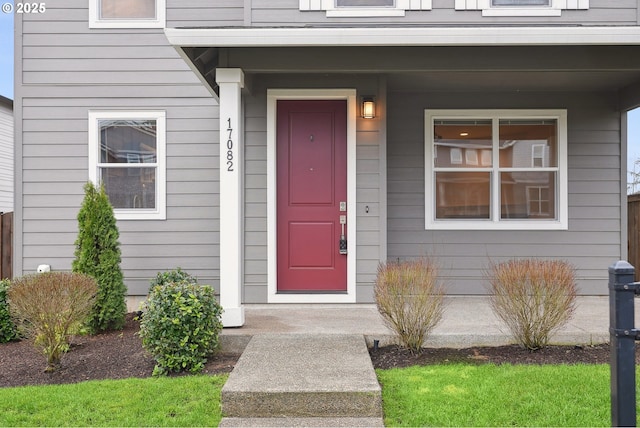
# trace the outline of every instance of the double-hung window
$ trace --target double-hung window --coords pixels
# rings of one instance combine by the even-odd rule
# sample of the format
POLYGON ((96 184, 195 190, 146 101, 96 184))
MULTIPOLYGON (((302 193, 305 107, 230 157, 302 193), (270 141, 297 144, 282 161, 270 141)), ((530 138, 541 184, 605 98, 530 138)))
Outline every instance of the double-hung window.
POLYGON ((426 229, 524 229, 567 229, 567 130, 565 110, 426 110, 425 115, 425 171, 426 229))
POLYGON ((164 28, 166 12, 166 0, 89 0, 89 17, 90 28, 164 28))
POLYGON ((104 184, 117 219, 166 219, 165 149, 166 117, 164 111, 106 111, 102 112, 92 111, 89 115, 89 177, 92 182, 104 184))

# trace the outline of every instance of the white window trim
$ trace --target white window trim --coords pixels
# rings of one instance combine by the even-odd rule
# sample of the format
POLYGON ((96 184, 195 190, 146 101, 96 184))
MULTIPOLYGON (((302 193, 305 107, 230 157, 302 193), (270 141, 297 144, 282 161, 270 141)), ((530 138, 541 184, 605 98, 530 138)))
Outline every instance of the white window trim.
POLYGON ((407 10, 432 10, 432 0, 395 0, 395 7, 336 7, 336 0, 299 0, 299 11, 325 11, 327 17, 404 17, 407 10))
POLYGON ((455 0, 455 10, 482 10, 482 16, 510 16, 514 17, 521 16, 561 16, 562 10, 589 10, 589 0, 551 0, 551 6, 533 6, 529 7, 523 6, 514 7, 500 6, 491 6, 491 0, 455 0))
POLYGON ((100 19, 100 0, 89 0, 89 28, 165 28, 166 24, 166 0, 156 0, 156 19, 100 19))
POLYGON ((99 121, 103 120, 124 119, 122 120, 145 119, 156 120, 156 199, 156 209, 114 209, 115 219, 122 220, 166 220, 166 111, 89 111, 88 146, 89 180, 98 186, 99 180, 100 136, 99 121))
MULTIPOLYGON (((425 228, 437 230, 568 230, 568 157, 567 120, 567 111, 562 109, 551 109, 547 110, 425 110, 425 228), (433 154, 434 141, 433 120, 459 119, 463 118, 484 119, 493 119, 494 138, 498 138, 499 119, 557 119, 558 133, 558 163, 556 181, 555 204, 557 212, 557 219, 528 219, 524 220, 500 219, 500 201, 496 194, 492 194, 491 207, 493 218, 488 220, 462 219, 451 220, 447 219, 436 220, 435 213, 435 188, 433 154)), ((499 189, 499 175, 494 173, 491 178, 491 190, 499 189)), ((496 171, 499 167, 499 154, 494 149, 492 171, 496 171)), ((487 168, 479 168, 478 171, 483 171, 487 168)), ((544 168, 536 168, 537 172, 544 168)))

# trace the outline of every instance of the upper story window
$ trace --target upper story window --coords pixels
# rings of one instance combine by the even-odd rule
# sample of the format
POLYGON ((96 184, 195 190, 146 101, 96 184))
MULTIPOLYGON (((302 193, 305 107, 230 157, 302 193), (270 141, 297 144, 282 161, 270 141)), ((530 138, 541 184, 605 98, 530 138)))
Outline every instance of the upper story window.
POLYGON ((427 110, 425 114, 425 213, 427 229, 478 230, 545 230, 567 229, 568 217, 566 110, 502 110, 496 111, 474 110, 427 110))
POLYGON ((90 28, 164 28, 165 24, 165 0, 89 0, 90 28))
POLYGON ((491 0, 491 7, 502 6, 524 7, 531 6, 537 7, 541 6, 545 6, 547 7, 551 6, 551 0, 491 0))
POLYGON ((166 219, 165 195, 166 191, 165 174, 165 112, 106 111, 106 112, 89 112, 89 179, 95 183, 103 182, 117 219, 166 219))
POLYGON ((299 10, 304 11, 326 11, 326 17, 382 17, 405 16, 406 10, 431 10, 432 6, 432 0, 299 0, 299 10))
POLYGON ((483 16, 561 16, 562 10, 584 10, 589 9, 589 0, 455 0, 455 10, 481 10, 483 16))

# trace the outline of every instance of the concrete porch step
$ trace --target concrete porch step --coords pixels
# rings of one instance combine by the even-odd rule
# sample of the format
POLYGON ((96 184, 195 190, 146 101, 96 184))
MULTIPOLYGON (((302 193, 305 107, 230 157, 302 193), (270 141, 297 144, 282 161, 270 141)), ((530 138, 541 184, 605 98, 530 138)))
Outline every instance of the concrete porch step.
MULTIPOLYGON (((382 415, 381 390, 371 363, 363 334, 258 334, 251 339, 222 390, 222 411, 225 418, 304 418, 352 418, 375 418, 381 421, 382 415)), ((277 422, 277 419, 264 419, 264 423, 277 422)), ((316 423, 320 420, 312 420, 305 423, 316 423)))

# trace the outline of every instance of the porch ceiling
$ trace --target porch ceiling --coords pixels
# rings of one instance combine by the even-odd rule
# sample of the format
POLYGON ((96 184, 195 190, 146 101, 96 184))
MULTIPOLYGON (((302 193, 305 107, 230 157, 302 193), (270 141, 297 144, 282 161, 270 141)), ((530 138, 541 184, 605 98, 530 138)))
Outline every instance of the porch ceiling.
POLYGON ((463 92, 476 91, 481 92, 493 90, 510 92, 515 91, 616 91, 630 86, 640 81, 640 71, 609 71, 605 72, 587 71, 461 71, 433 72, 425 71, 421 73, 393 73, 388 75, 387 84, 390 89, 399 91, 416 90, 442 92, 463 92))
POLYGON ((184 54, 210 86, 215 89, 215 68, 220 67, 241 67, 246 75, 315 73, 320 74, 376 74, 386 76, 388 89, 392 91, 437 91, 441 92, 510 91, 619 91, 621 98, 621 108, 626 109, 640 104, 640 46, 412 46, 374 47, 370 46, 350 47, 242 47, 238 48, 182 47, 184 54))

